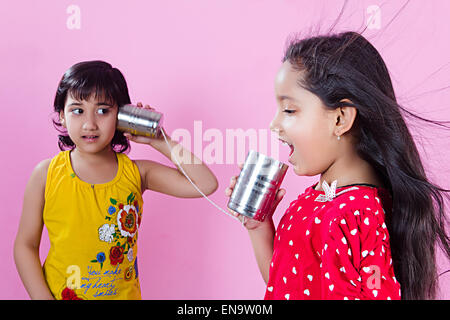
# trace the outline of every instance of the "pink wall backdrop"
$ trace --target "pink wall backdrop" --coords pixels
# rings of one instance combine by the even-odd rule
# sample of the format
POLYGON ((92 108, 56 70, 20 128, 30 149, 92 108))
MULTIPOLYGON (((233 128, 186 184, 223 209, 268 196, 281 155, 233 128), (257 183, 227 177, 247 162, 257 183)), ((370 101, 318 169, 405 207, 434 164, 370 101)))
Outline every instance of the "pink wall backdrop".
MULTIPOLYGON (((166 131, 171 135, 175 130, 186 129, 194 137, 194 121, 201 121, 202 133, 209 129, 225 134, 227 129, 259 129, 266 133, 276 107, 273 91, 273 82, 288 37, 320 24, 325 31, 338 15, 344 1, 270 0, 203 0, 133 1, 81 0, 40 1, 8 0, 0 4, 0 84, 1 118, 0 213, 2 230, 0 234, 0 299, 28 299, 27 294, 16 271, 13 259, 13 244, 20 216, 25 185, 34 166, 42 159, 53 157, 57 152, 57 133, 51 122, 53 100, 57 84, 65 70, 76 62, 97 59, 105 60, 122 70, 128 82, 132 101, 148 103, 164 113, 166 131)), ((144 196, 144 214, 139 241, 139 267, 143 299, 263 299, 265 287, 257 267, 247 232, 233 219, 219 212, 204 199, 182 200, 147 191, 144 196)), ((374 14, 369 7, 374 4, 381 9, 365 34, 380 51, 390 70, 399 99, 409 108, 428 118, 450 120, 450 89, 437 90, 449 85, 450 1, 411 1, 393 22, 389 23, 406 1, 350 0, 336 31, 360 30, 374 14)), ((427 169, 435 182, 449 189, 450 168, 449 133, 434 129, 413 127, 414 133, 426 135, 418 140, 427 169)), ((277 223, 288 203, 318 178, 297 177, 290 169, 283 185, 288 191, 274 218, 277 223)), ((237 174, 237 159, 230 164, 217 162, 210 164, 220 183, 218 191, 210 197, 225 208, 227 200, 223 193, 232 175, 237 174)), ((153 159, 168 164, 157 152, 141 145, 133 145, 129 157, 153 159)), ((450 273, 441 276, 441 299, 450 297, 450 273)), ((40 257, 44 261, 49 244, 44 232, 40 257)), ((449 269, 449 263, 439 256, 440 272, 449 269)), ((200 135, 199 153, 210 143, 200 135)), ((280 159, 287 162, 287 149, 280 146, 280 159)), ((260 135, 261 142, 268 144, 268 140, 260 135)))

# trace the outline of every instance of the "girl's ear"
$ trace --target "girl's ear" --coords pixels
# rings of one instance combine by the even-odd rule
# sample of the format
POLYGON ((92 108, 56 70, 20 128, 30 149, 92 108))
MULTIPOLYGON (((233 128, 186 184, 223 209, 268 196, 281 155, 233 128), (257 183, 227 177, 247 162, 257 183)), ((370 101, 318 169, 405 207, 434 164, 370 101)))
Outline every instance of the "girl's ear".
POLYGON ((335 109, 336 115, 335 119, 336 119, 335 133, 338 138, 350 130, 356 118, 357 113, 357 109, 354 107, 352 102, 348 99, 344 99, 339 102, 347 103, 350 104, 345 106, 335 109))
POLYGON ((64 113, 64 112, 62 109, 59 114, 59 117, 61 125, 65 128, 66 128, 64 113))

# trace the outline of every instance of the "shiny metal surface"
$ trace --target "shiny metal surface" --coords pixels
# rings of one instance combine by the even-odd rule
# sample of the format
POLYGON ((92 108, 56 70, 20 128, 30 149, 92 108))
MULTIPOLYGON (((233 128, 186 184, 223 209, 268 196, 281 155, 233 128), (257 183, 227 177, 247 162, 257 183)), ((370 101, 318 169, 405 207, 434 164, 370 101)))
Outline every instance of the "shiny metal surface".
POLYGON ((132 134, 137 135, 146 136, 154 138, 159 138, 161 134, 161 127, 163 118, 163 114, 156 111, 137 107, 133 105, 129 104, 123 106, 119 108, 118 117, 117 127, 119 130, 128 132, 132 134))
POLYGON ((288 165, 250 149, 245 162, 228 203, 229 208, 241 214, 259 221, 263 221, 270 212, 274 200, 277 192, 286 173, 288 165))

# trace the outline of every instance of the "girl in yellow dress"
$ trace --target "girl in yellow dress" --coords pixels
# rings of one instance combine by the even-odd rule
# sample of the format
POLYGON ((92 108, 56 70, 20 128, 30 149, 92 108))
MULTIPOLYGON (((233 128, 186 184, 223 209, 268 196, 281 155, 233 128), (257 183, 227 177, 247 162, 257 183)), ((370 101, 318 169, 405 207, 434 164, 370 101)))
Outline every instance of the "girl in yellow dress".
POLYGON ((75 64, 62 77, 55 97, 54 108, 59 117, 54 123, 60 132, 58 145, 62 151, 53 158, 41 161, 33 170, 25 191, 22 215, 14 248, 16 266, 25 287, 32 299, 141 299, 139 284, 137 238, 142 216, 143 202, 142 195, 146 189, 182 198, 192 198, 201 196, 179 170, 150 160, 131 160, 123 152, 129 150, 129 140, 150 145, 171 160, 171 148, 176 147, 184 159, 192 159, 191 164, 181 163, 182 168, 206 196, 217 190, 217 180, 208 167, 197 158, 168 137, 169 147, 164 140, 131 135, 116 130, 118 110, 124 105, 131 103, 125 79, 120 71, 104 61, 89 61, 75 64), (39 257, 39 246, 44 223, 48 231, 51 247, 42 269, 39 257))

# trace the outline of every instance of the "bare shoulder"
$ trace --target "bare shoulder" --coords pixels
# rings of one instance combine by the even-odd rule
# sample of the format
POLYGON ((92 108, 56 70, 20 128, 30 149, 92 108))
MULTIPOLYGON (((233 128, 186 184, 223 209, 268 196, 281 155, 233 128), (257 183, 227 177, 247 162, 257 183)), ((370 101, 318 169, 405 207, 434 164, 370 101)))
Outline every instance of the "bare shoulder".
POLYGON ((157 165, 157 163, 151 160, 130 160, 133 162, 137 165, 139 169, 143 168, 147 168, 153 166, 153 165, 157 165))
POLYGON ((131 160, 132 162, 136 164, 137 168, 138 168, 141 179, 141 191, 144 192, 147 188, 148 182, 150 179, 151 172, 156 168, 160 166, 162 166, 158 163, 150 160, 131 160))
POLYGON ((34 176, 40 180, 43 179, 45 180, 47 175, 48 169, 52 159, 50 158, 51 159, 46 159, 39 162, 35 167, 32 173, 32 176, 34 176))
POLYGON ((41 161, 35 166, 35 167, 32 172, 28 182, 27 188, 28 194, 29 192, 38 191, 42 192, 45 188, 45 186, 47 175, 48 169, 52 159, 46 159, 41 161))
POLYGON ((44 198, 46 182, 47 178, 47 174, 50 163, 52 159, 46 159, 39 162, 35 167, 32 172, 25 189, 23 205, 23 216, 25 216, 32 221, 37 217, 42 217, 42 211, 44 204, 44 198))
POLYGON ((144 177, 150 173, 154 169, 162 167, 163 165, 157 162, 150 160, 132 160, 136 165, 137 166, 140 173, 141 177, 144 177))
POLYGON ((45 159, 37 164, 33 170, 25 188, 21 219, 20 220, 19 228, 16 239, 16 243, 21 242, 35 247, 39 245, 42 232, 43 218, 43 211, 45 200, 45 189, 47 172, 51 161, 51 159, 45 159))
POLYGON ((39 171, 41 173, 45 173, 46 175, 49 166, 51 162, 52 159, 50 157, 49 159, 45 159, 41 161, 36 165, 35 170, 39 171))

